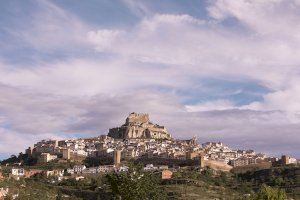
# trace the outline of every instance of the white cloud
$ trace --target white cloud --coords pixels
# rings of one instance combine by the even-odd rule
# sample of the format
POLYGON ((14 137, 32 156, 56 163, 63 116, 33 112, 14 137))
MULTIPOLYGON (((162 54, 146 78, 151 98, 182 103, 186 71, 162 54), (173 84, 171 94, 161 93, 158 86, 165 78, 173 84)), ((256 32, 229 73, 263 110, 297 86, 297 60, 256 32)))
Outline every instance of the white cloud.
POLYGON ((228 110, 237 108, 233 103, 228 100, 216 100, 214 101, 210 101, 202 103, 199 103, 195 105, 186 105, 186 108, 188 112, 201 112, 206 111, 223 110, 228 110))
POLYGON ((258 34, 275 37, 279 39, 285 37, 293 37, 289 39, 297 39, 299 42, 299 35, 300 27, 297 23, 300 16, 298 10, 300 5, 294 0, 288 0, 284 1, 280 0, 264 1, 256 0, 252 1, 244 0, 239 1, 221 0, 216 0, 211 2, 211 6, 208 9, 210 15, 214 18, 219 20, 223 20, 229 17, 232 17, 237 19, 239 23, 243 24, 254 31, 258 34))
POLYGON ((144 19, 140 23, 130 30, 123 30, 124 34, 116 39, 108 50, 116 55, 141 62, 148 63, 168 65, 171 71, 177 71, 188 75, 202 77, 208 76, 213 77, 231 78, 233 77, 241 79, 245 78, 255 80, 264 85, 273 89, 284 88, 286 80, 300 72, 297 66, 300 61, 297 55, 300 49, 294 43, 287 38, 284 40, 276 40, 267 36, 260 35, 256 35, 256 32, 237 32, 214 23, 190 23, 202 21, 187 15, 157 15, 144 19))
POLYGON ((145 19, 142 23, 144 26, 149 26, 152 30, 158 24, 164 24, 171 25, 169 24, 177 25, 181 23, 188 23, 192 24, 201 25, 205 23, 205 21, 203 20, 198 19, 186 14, 179 15, 169 14, 157 14, 155 15, 149 19, 145 19))
POLYGON ((121 32, 117 30, 113 30, 103 29, 104 30, 90 31, 87 34, 87 36, 89 41, 96 46, 96 50, 100 52, 101 52, 108 49, 112 46, 114 41, 121 33, 121 32))
MULTIPOLYGON (((226 79, 246 79, 255 81, 274 92, 265 96, 265 102, 264 107, 268 107, 268 101, 270 109, 290 111, 300 111, 300 106, 295 101, 287 106, 281 105, 284 101, 284 99, 279 100, 282 102, 270 102, 270 95, 274 96, 277 93, 289 93, 291 87, 294 92, 298 86, 300 60, 298 55, 300 52, 298 37, 298 29, 293 27, 298 27, 297 23, 295 19, 300 19, 300 15, 292 11, 288 11, 281 10, 287 6, 281 1, 266 2, 254 1, 214 1, 209 9, 211 16, 222 20, 229 17, 234 17, 246 27, 251 29, 235 29, 221 25, 222 21, 215 23, 193 23, 202 21, 187 15, 171 15, 157 14, 152 17, 148 17, 135 27, 129 31, 124 30, 125 34, 115 42, 113 47, 109 51, 130 59, 146 63, 159 64, 168 65, 168 72, 175 72, 179 74, 183 74, 187 77, 210 77, 226 79), (278 28, 276 23, 271 19, 281 18, 278 28), (215 9, 222 13, 222 17, 216 17, 215 9), (273 31, 266 33, 265 29, 273 31), (270 104, 276 104, 279 106, 273 106, 270 104), (291 34, 296 37, 290 38, 291 34), (269 27, 273 25, 277 27, 269 27)), ((296 5, 292 0, 289 9, 293 9, 296 5)), ((277 98, 272 98, 274 101, 283 95, 277 95, 277 98)), ((294 99, 289 98, 291 102, 294 99)))
POLYGON ((74 59, 60 62, 38 64, 37 66, 31 67, 20 67, 13 70, 11 65, 7 64, 0 65, 0 73, 2 76, 1 83, 11 86, 36 91, 43 93, 44 92, 59 95, 73 95, 78 96, 87 95, 92 96, 98 94, 111 94, 126 93, 136 89, 151 87, 180 87, 186 85, 188 81, 185 77, 181 77, 180 73, 176 71, 173 72, 168 69, 163 70, 159 68, 153 68, 148 66, 144 66, 140 63, 132 63, 126 60, 121 59, 114 61, 97 61, 85 59, 74 59))
POLYGON ((80 48, 85 49, 90 46, 86 39, 86 34, 90 26, 81 21, 77 16, 57 6, 53 3, 47 0, 43 1, 38 1, 34 0, 31 5, 35 6, 34 7, 32 12, 26 16, 26 23, 22 24, 19 30, 10 30, 10 33, 17 37, 20 41, 24 42, 26 46, 28 45, 32 48, 37 50, 41 52, 45 51, 47 52, 51 52, 59 50, 69 51, 73 51, 80 48))

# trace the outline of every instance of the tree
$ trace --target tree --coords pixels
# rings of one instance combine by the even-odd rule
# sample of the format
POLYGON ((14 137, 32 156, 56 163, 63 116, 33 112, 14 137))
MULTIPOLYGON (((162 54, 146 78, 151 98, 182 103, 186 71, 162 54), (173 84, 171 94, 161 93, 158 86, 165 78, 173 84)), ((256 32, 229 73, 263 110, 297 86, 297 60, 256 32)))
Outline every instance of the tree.
POLYGON ((285 182, 283 178, 281 177, 274 177, 271 179, 273 186, 281 186, 285 184, 285 182))
POLYGON ((254 200, 285 200, 287 198, 286 194, 284 190, 279 188, 273 188, 264 184, 263 184, 260 189, 259 191, 253 199, 254 200))
POLYGON ((165 193, 161 189, 159 185, 158 178, 155 174, 143 172, 142 173, 141 166, 131 166, 128 172, 118 173, 112 173, 107 175, 108 183, 111 189, 113 194, 116 199, 129 200, 141 200, 141 199, 145 200, 149 199, 153 200, 158 199, 166 199, 165 193))
POLYGON ((62 194, 61 190, 58 190, 56 198, 56 200, 62 200, 62 194))
POLYGON ((213 176, 213 170, 209 168, 206 169, 202 172, 205 177, 210 178, 213 176))

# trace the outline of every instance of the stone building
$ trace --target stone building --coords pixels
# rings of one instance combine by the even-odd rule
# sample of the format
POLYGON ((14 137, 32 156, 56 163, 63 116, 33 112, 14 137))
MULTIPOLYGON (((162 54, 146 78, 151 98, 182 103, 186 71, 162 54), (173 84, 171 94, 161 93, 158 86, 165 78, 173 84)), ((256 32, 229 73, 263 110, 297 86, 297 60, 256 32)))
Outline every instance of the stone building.
POLYGON ((231 166, 235 167, 249 165, 249 159, 247 158, 242 158, 244 157, 240 158, 237 159, 233 160, 232 160, 229 162, 231 166))
POLYGON ((161 174, 161 178, 165 180, 166 179, 171 179, 172 177, 173 172, 167 169, 166 169, 162 171, 161 174))
POLYGON ((67 160, 70 160, 71 158, 71 152, 69 148, 66 148, 62 150, 63 158, 67 160))
POLYGON ((199 166, 201 169, 205 167, 204 155, 203 157, 202 154, 199 158, 199 166))
POLYGON ((192 160, 198 157, 199 157, 199 152, 197 152, 189 150, 189 151, 186 152, 186 159, 188 160, 192 160))
POLYGON ((39 158, 39 162, 42 163, 46 163, 51 161, 57 159, 57 155, 52 155, 49 153, 42 153, 39 158))
POLYGON ((109 130, 108 136, 117 139, 148 139, 152 138, 155 139, 171 139, 171 135, 169 134, 164 126, 157 125, 150 122, 148 114, 140 114, 132 112, 127 118, 125 124, 124 124, 120 127, 113 128, 109 130))
POLYGON ((286 155, 282 155, 281 161, 283 165, 293 164, 297 164, 297 159, 290 157, 286 155))
POLYGON ((24 176, 25 174, 25 170, 22 168, 12 168, 11 170, 11 174, 14 176, 24 176))
POLYGON ((4 179, 4 177, 1 171, 0 172, 0 181, 4 179))
POLYGON ((115 166, 119 166, 121 162, 121 151, 119 150, 115 150, 114 153, 114 164, 115 166))

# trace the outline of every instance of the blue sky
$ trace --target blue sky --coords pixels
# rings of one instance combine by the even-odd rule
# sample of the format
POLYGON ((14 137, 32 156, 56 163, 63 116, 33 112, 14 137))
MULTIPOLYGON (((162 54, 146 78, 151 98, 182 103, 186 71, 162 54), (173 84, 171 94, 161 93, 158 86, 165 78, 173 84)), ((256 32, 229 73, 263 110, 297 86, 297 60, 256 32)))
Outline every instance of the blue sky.
POLYGON ((222 141, 235 148, 253 149, 272 155, 288 154, 299 158, 300 98, 300 56, 299 0, 277 0, 271 1, 249 0, 220 0, 204 1, 200 0, 182 1, 168 0, 164 1, 104 0, 81 1, 77 0, 29 1, 13 0, 0 2, 0 158, 22 151, 29 145, 41 139, 55 139, 106 134, 109 128, 122 124, 127 114, 134 111, 149 113, 152 121, 165 125, 175 138, 189 138, 196 134, 201 142, 212 141, 222 141))

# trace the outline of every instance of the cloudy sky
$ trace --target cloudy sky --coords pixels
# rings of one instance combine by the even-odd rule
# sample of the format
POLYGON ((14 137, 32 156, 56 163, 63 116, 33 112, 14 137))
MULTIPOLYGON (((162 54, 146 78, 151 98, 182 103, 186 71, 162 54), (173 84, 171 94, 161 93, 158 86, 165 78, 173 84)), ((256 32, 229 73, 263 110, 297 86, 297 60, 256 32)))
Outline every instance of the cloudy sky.
POLYGON ((165 125, 175 138, 187 138, 197 135, 200 142, 213 141, 222 141, 235 148, 253 149, 272 155, 288 154, 300 158, 300 150, 300 4, 300 0, 192 0, 187 1, 163 0, 91 0, 87 1, 75 0, 12 0, 0 2, 0 159, 23 150, 29 145, 41 139, 54 138, 86 137, 108 133, 109 128, 121 125, 131 111, 149 113, 152 121, 165 125))

